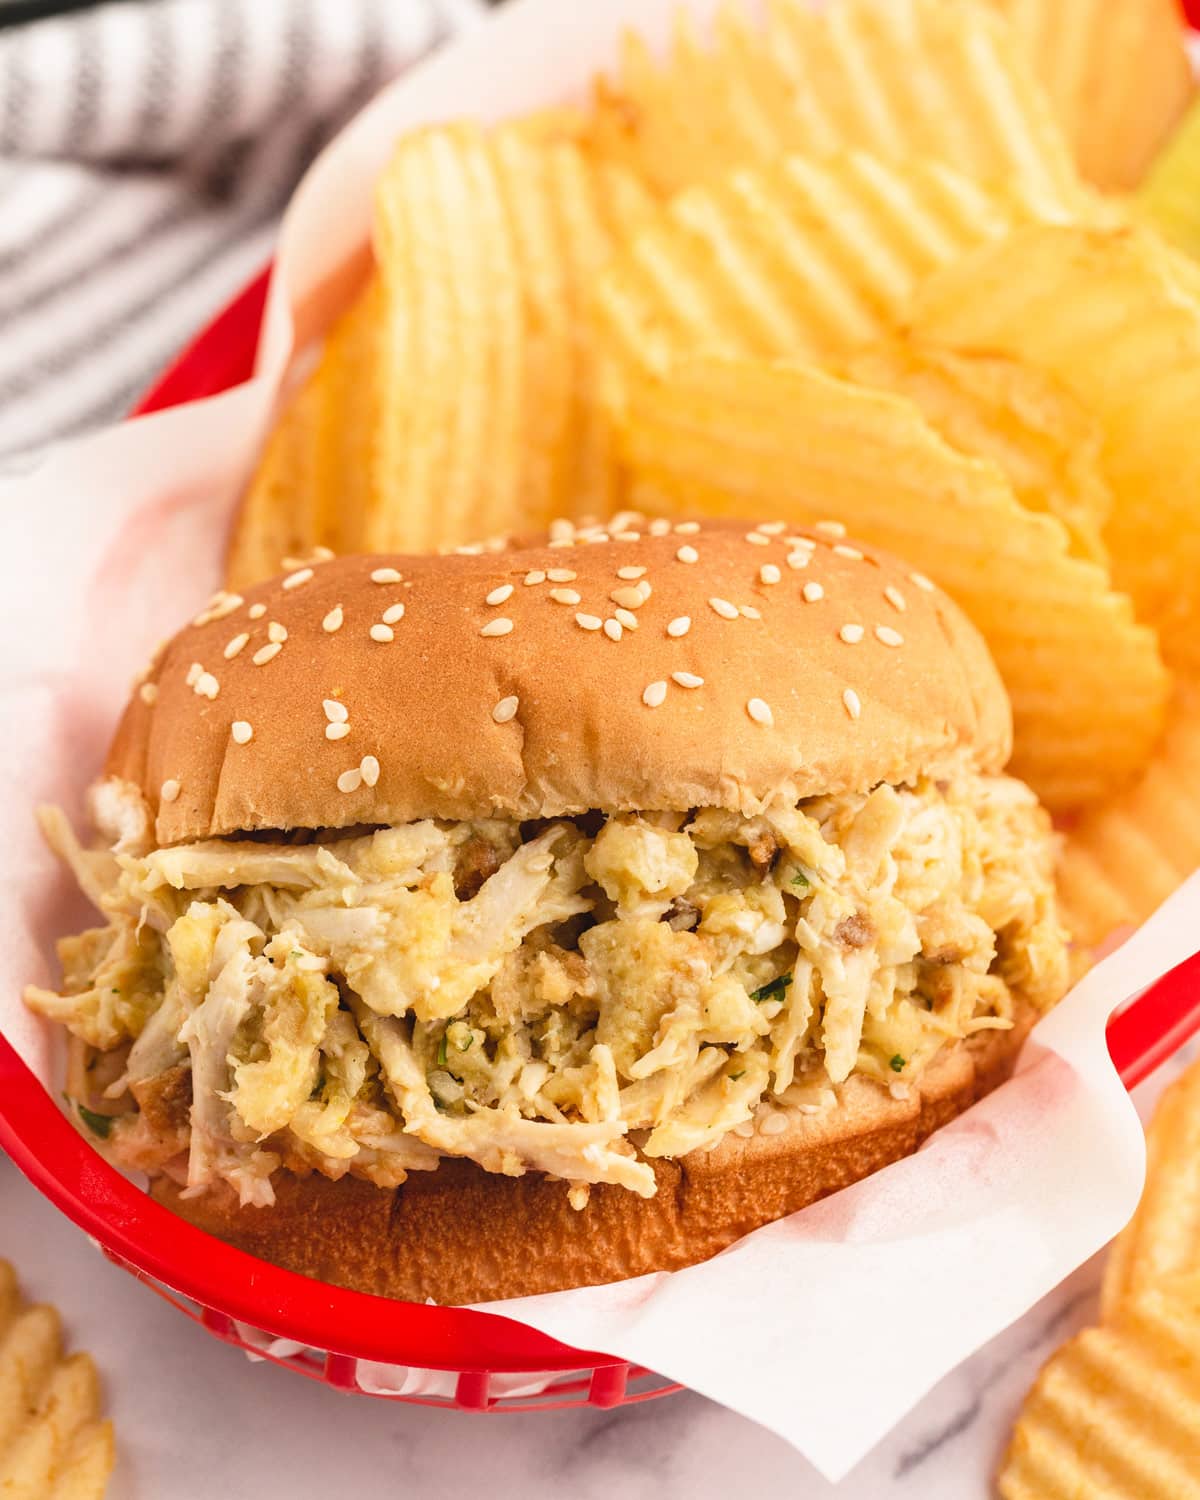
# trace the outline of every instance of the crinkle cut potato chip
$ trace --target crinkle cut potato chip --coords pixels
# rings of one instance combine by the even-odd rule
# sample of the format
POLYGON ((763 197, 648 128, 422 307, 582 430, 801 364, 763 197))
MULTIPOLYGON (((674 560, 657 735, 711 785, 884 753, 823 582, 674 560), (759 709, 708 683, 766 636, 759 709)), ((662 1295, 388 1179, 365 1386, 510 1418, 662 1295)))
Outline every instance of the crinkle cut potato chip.
POLYGON ((1030 202, 1011 184, 989 189, 931 158, 885 160, 855 149, 830 160, 793 156, 684 191, 656 214, 613 261, 598 285, 598 314, 618 363, 664 371, 677 356, 708 352, 823 359, 875 340, 897 323, 917 285, 935 270, 1037 216, 1030 202))
POLYGON ((1132 595, 1142 617, 1161 628, 1167 660, 1172 660, 1200 597, 1200 446, 1195 437, 1200 403, 1200 307, 1178 274, 1179 259, 1150 232, 1038 225, 1025 227, 933 274, 914 295, 908 322, 917 335, 960 349, 998 352, 1040 366, 1061 382, 1101 421, 1105 434, 1104 464, 1114 504, 1105 533, 1116 583, 1132 595))
POLYGON ((0 1495, 6 1500, 102 1500, 114 1462, 112 1423, 100 1420, 101 1394, 98 1376, 90 1357, 80 1352, 64 1358, 61 1325, 57 1310, 47 1305, 28 1306, 23 1303, 12 1266, 0 1260, 0 1495))
POLYGON ((927 422, 954 448, 967 455, 990 459, 1004 473, 1020 502, 1029 509, 1055 515, 1065 526, 1075 555, 1103 563, 1107 557, 1100 534, 1111 508, 1111 494, 1102 473, 1100 457, 1103 433, 1095 419, 1056 381, 1042 370, 1002 356, 959 352, 901 336, 851 355, 842 372, 855 383, 905 396, 919 407, 927 422))
MULTIPOLYGON (((856 387, 807 367, 722 357, 683 359, 662 379, 643 373, 629 380, 617 418, 631 475, 633 504, 652 513, 694 512, 772 517, 800 523, 835 517, 855 535, 906 558, 954 596, 986 637, 1013 702, 1017 738, 1012 766, 1053 810, 1080 806, 1116 790, 1147 762, 1161 729, 1168 684, 1153 632, 1135 622, 1129 599, 1111 589, 1102 568, 1071 556, 1067 533, 1054 517, 1025 510, 994 465, 953 452, 905 399, 856 387)), ((787 575, 797 589, 805 582, 801 570, 787 575)))
POLYGON ((1086 1329, 1051 1357, 1026 1399, 996 1481, 1001 1500, 1200 1500, 1200 1277, 1193 1273, 1144 1292, 1125 1303, 1112 1326, 1086 1329))
POLYGON ((1109 1250, 1101 1296, 1101 1319, 1109 1323, 1118 1317, 1125 1302, 1174 1277, 1200 1270, 1200 1063, 1193 1064, 1164 1091, 1157 1104, 1147 1132, 1147 1180, 1137 1212, 1109 1250))
POLYGON ((287 402, 272 431, 237 516, 227 562, 227 583, 235 589, 278 573, 284 556, 305 554, 316 544, 352 551, 364 545, 372 501, 370 452, 376 412, 375 372, 382 297, 377 277, 373 275, 367 286, 331 328, 316 366, 287 402))
POLYGON ((1155 160, 1138 190, 1135 201, 1138 212, 1183 252, 1200 261, 1200 97, 1191 106, 1184 120, 1165 148, 1155 160))
POLYGON ((711 38, 698 37, 688 16, 680 14, 670 55, 660 63, 637 37, 628 36, 616 75, 596 81, 592 135, 598 149, 631 166, 665 196, 747 162, 770 162, 788 151, 820 155, 858 147, 877 154, 930 155, 982 181, 1009 182, 1050 212, 1078 202, 1078 184, 1064 137, 1015 37, 997 15, 974 3, 947 4, 945 0, 840 0, 817 13, 799 0, 775 0, 760 29, 738 5, 721 8, 711 38))
POLYGON ((1186 32, 1178 0, 990 0, 997 10, 1008 17, 1034 72, 1043 83, 1072 147, 1081 173, 1099 187, 1116 193, 1136 186, 1186 108, 1196 88, 1186 49, 1186 32))
POLYGON ((1118 797, 1086 812, 1068 833, 1059 864, 1058 886, 1067 924, 1078 941, 1095 946, 1119 928, 1136 925, 1146 919, 1200 864, 1200 689, 1181 685, 1170 708, 1166 733, 1141 777, 1118 797))

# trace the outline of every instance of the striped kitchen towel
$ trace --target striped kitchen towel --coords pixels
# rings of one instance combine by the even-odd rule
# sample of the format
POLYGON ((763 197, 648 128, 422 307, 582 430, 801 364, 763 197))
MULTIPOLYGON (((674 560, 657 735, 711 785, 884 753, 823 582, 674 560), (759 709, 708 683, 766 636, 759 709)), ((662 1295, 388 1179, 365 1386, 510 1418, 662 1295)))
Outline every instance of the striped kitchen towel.
POLYGON ((0 465, 24 468, 49 442, 120 416, 181 344, 268 258, 279 215, 306 164, 350 113, 392 76, 477 15, 478 0, 126 0, 0 31, 0 465))

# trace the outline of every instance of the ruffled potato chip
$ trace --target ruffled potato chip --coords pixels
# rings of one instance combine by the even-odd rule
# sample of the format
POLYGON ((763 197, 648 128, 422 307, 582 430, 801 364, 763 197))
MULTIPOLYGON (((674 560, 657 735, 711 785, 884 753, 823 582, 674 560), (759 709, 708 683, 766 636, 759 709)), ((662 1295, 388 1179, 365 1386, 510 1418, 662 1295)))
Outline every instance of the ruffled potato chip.
POLYGON ((779 518, 800 523, 835 517, 853 534, 906 558, 955 597, 987 639, 1013 702, 1016 738, 1012 770, 1030 783, 1049 807, 1062 810, 1095 801, 1120 787, 1148 761, 1162 726, 1168 683, 1153 632, 1135 622, 1129 599, 1113 590, 1102 568, 1071 555, 1068 535, 1057 518, 1025 509, 994 464, 962 456, 941 440, 910 401, 851 385, 809 368, 748 359, 701 357, 679 361, 664 377, 631 374, 617 418, 631 472, 633 504, 653 513, 700 513, 779 518))

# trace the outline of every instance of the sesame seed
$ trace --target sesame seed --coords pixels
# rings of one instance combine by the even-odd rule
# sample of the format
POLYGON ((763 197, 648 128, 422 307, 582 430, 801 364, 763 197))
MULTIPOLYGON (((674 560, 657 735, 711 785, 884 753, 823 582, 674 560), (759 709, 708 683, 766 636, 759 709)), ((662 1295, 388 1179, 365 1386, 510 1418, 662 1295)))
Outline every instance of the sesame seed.
POLYGON ((695 548, 689 545, 684 545, 679 548, 676 553, 676 557, 680 562, 688 564, 695 564, 698 560, 698 553, 695 548))
POLYGON ((641 596, 643 603, 649 599, 653 592, 652 587, 648 581, 644 579, 636 583, 636 587, 641 596))
POLYGON ((322 624, 323 630, 328 633, 333 633, 340 629, 344 621, 344 614, 343 607, 339 604, 332 609, 323 619, 322 624))
POLYGON ((272 642, 262 647, 253 654, 252 661, 255 666, 264 665, 273 659, 282 649, 280 643, 272 642))
POLYGON ((369 630, 370 638, 379 643, 388 643, 394 641, 394 632, 391 627, 383 623, 374 623, 369 630))
POLYGON ((758 532, 750 532, 745 535, 745 540, 749 543, 759 546, 770 546, 770 541, 769 537, 758 532))
POLYGON ((684 521, 677 523, 674 527, 675 533, 679 535, 694 535, 700 531, 700 526, 698 522, 694 521, 684 521))
POLYGON ((611 591, 609 598, 617 605, 633 610, 640 608, 647 597, 639 586, 627 585, 611 591))
POLYGON ((337 788, 340 792, 349 793, 356 791, 361 785, 363 780, 362 772, 357 766, 341 773, 338 777, 336 782, 337 788))
POLYGON ((665 701, 667 690, 667 684, 663 679, 649 683, 642 694, 642 700, 645 705, 652 708, 657 708, 665 701))
POLYGON ((622 580, 631 581, 636 581, 644 576, 647 570, 644 566, 623 566, 618 569, 616 576, 622 580))
POLYGON ((877 625, 874 632, 877 638, 884 644, 891 647, 900 647, 903 643, 903 636, 897 631, 889 626, 877 625))
POLYGON ((381 617, 383 622, 388 625, 393 625, 403 618, 405 613, 405 605, 402 603, 395 603, 384 610, 381 617))
POLYGON ((837 538, 843 538, 846 534, 846 528, 844 524, 835 520, 819 520, 814 525, 813 529, 825 535, 837 538))
POLYGON ((253 731, 251 724, 243 719, 231 723, 231 736, 237 744, 243 745, 249 742, 252 737, 253 731))
POLYGON ((786 524, 783 520, 776 520, 758 523, 755 529, 758 532, 768 536, 780 535, 785 530, 786 524))
POLYGON ((572 540, 575 534, 575 527, 573 522, 568 519, 559 517, 551 520, 548 528, 551 539, 556 540, 572 540))
POLYGON ((248 613, 248 617, 252 620, 257 620, 263 617, 266 612, 266 603, 259 602, 250 606, 248 613))
POLYGON ((773 714, 768 704, 760 698, 754 697, 748 700, 746 707, 749 717, 756 723, 769 727, 774 723, 773 714))
POLYGON ((171 778, 164 781, 160 788, 160 798, 162 802, 172 803, 178 798, 181 788, 178 780, 171 778))
POLYGON ((345 704, 338 700, 328 698, 323 701, 323 710, 328 721, 332 723, 339 723, 347 721, 349 712, 345 704))
POLYGON ((761 566, 759 573, 760 581, 766 585, 778 584, 781 580, 782 574, 778 566, 772 563, 768 563, 761 566))
POLYGON ((523 582, 525 586, 530 586, 539 585, 545 582, 547 578, 547 573, 542 570, 532 570, 524 576, 523 582))
POLYGON ((282 587, 287 591, 298 587, 310 580, 314 576, 312 567, 306 567, 289 574, 282 580, 282 587))
POLYGON ((648 529, 649 535, 656 537, 664 536, 669 534, 671 530, 671 523, 666 518, 656 518, 649 523, 648 529))
POLYGON ((194 687, 197 680, 202 674, 204 669, 201 664, 197 662, 192 662, 189 667, 185 679, 186 686, 194 687))
POLYGON ((789 569, 798 570, 807 567, 811 559, 811 553, 801 550, 794 550, 788 553, 786 561, 789 569))
POLYGON ((350 732, 350 725, 346 722, 332 722, 325 725, 325 736, 328 740, 335 741, 346 737, 350 732))
POLYGON ((156 684, 152 682, 145 682, 140 686, 139 693, 141 700, 147 704, 152 704, 156 701, 158 694, 158 689, 156 684))
POLYGON ((614 610, 614 617, 628 630, 637 630, 639 622, 636 615, 629 610, 619 607, 614 610))
POLYGON ((640 532, 633 530, 624 530, 612 534, 613 540, 621 542, 635 542, 640 540, 640 532))
POLYGON ((734 620, 738 618, 738 610, 736 606, 720 597, 710 597, 708 602, 713 611, 726 620, 734 620))
POLYGON ((402 576, 399 571, 391 567, 378 567, 370 575, 371 581, 377 584, 389 584, 400 583, 402 576))
POLYGON ((678 638, 687 634, 691 627, 691 619, 687 616, 680 616, 670 621, 665 629, 669 637, 678 638))
POLYGON ((678 671, 671 674, 672 678, 679 686, 690 689, 698 688, 703 685, 705 679, 695 674, 684 671, 678 671))
POLYGON ((758 1127, 758 1132, 765 1136, 772 1136, 784 1133, 789 1129, 788 1117, 783 1110, 773 1110, 764 1117, 758 1127))
POLYGON ((248 642, 250 637, 248 633, 244 632, 232 638, 224 648, 223 655, 226 660, 232 660, 238 655, 248 642))
POLYGON ((914 572, 909 574, 910 580, 921 589, 928 592, 934 591, 935 586, 928 577, 920 573, 914 572))
POLYGON ((739 613, 746 618, 756 620, 761 620, 761 613, 756 607, 748 605, 743 605, 739 607, 739 613))
POLYGON ((219 683, 212 673, 205 671, 196 679, 194 690, 198 695, 206 697, 211 700, 215 699, 219 692, 219 683))
POLYGON ((310 559, 315 562, 325 562, 333 559, 336 555, 334 550, 324 545, 318 544, 311 548, 310 559))
POLYGON ((839 638, 844 642, 850 644, 856 644, 862 641, 864 634, 864 629, 861 624, 849 623, 842 626, 839 631, 839 638))
POLYGON ((515 695, 511 695, 498 700, 492 711, 492 718, 498 724, 504 724, 510 722, 516 715, 519 705, 519 698, 515 695))
POLYGON ((486 603, 490 606, 495 606, 503 603, 515 592, 512 584, 504 584, 495 588, 486 595, 486 603))
POLYGON ((285 627, 279 622, 272 621, 268 624, 267 631, 269 640, 282 644, 288 639, 288 633, 285 627))
POLYGON ((590 631, 595 631, 601 629, 603 621, 600 618, 589 614, 577 613, 575 617, 578 624, 584 629, 590 631))
POLYGON ((374 787, 378 782, 380 771, 380 765, 378 759, 372 755, 366 755, 361 760, 359 768, 363 783, 369 787, 374 787))
POLYGON ((553 568, 546 571, 546 578, 553 583, 569 583, 577 580, 577 574, 574 570, 566 568, 553 568))
POLYGON ((491 638, 504 636, 512 632, 514 626, 511 619, 504 617, 499 617, 487 623, 480 631, 481 636, 491 638))
MULTIPOLYGON (((548 541, 547 548, 556 550, 572 548, 575 544, 574 539, 560 539, 548 541)), ((587 538, 584 540, 595 540, 592 538, 587 538)))
POLYGON ((853 560, 863 560, 864 555, 858 548, 843 544, 837 544, 831 549, 834 553, 842 557, 853 560))
POLYGON ((855 721, 861 716, 861 704, 858 694, 851 688, 846 688, 842 695, 844 706, 850 718, 855 721))
MULTIPOLYGON (((453 555, 466 556, 477 556, 483 554, 484 548, 482 543, 457 545, 453 549, 453 555)), ((397 581, 395 580, 375 580, 378 581, 397 581)))
POLYGON ((581 595, 575 590, 567 588, 555 588, 550 590, 549 597, 555 602, 566 605, 575 606, 581 602, 581 595))
POLYGON ((622 638, 623 630, 620 622, 613 618, 604 621, 603 628, 604 634, 612 641, 618 641, 622 638))
POLYGON ((885 599, 899 612, 904 612, 906 608, 906 601, 902 593, 893 585, 888 585, 883 591, 885 599))
POLYGON ((811 603, 817 602, 824 598, 824 590, 821 584, 814 581, 810 581, 803 586, 802 595, 805 601, 811 603))

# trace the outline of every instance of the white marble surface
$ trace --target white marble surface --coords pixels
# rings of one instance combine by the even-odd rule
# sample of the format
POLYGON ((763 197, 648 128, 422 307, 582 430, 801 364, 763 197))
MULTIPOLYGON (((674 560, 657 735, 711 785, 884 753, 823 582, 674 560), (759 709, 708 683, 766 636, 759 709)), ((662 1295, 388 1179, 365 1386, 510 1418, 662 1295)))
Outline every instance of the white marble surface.
MULTIPOLYGON (((486 1494, 489 1500, 532 1500, 561 1494, 568 1480, 573 1500, 655 1500, 747 1494, 845 1500, 983 1500, 1018 1402, 1049 1350, 1094 1316, 1101 1261, 1090 1262, 1016 1325, 948 1377, 840 1487, 828 1485, 784 1442, 699 1397, 687 1393, 620 1410, 477 1416, 342 1396, 220 1345, 109 1263, 6 1162, 0 1159, 0 1255, 16 1262, 30 1295, 55 1300, 64 1312, 72 1340, 93 1352, 105 1375, 121 1456, 109 1500, 297 1500, 341 1494, 422 1497, 444 1494, 486 1494)), ((896 1338, 919 1339, 920 1315, 897 1309, 896 1338)), ((1172 1067, 1137 1091, 1144 1113, 1172 1067)), ((931 1294, 936 1294, 936 1267, 930 1267, 931 1294)))

